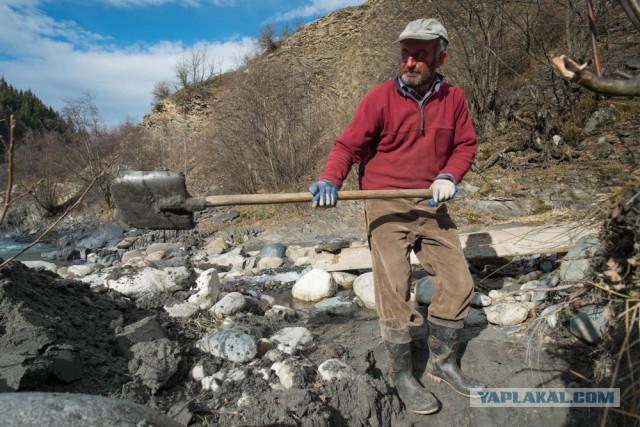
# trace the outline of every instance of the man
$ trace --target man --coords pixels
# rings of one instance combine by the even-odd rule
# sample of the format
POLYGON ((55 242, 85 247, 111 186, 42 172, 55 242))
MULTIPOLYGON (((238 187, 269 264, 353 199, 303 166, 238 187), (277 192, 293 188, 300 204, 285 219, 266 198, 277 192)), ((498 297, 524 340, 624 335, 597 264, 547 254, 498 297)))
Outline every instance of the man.
POLYGON ((428 312, 429 329, 427 374, 429 378, 447 383, 456 391, 467 396, 478 397, 471 389, 483 389, 483 385, 462 373, 457 364, 456 353, 461 331, 473 294, 473 283, 460 243, 456 227, 442 202, 452 199, 457 191, 457 185, 471 166, 478 145, 463 92, 458 88, 447 83, 437 69, 443 65, 447 56, 448 35, 443 25, 435 19, 419 19, 408 24, 397 41, 400 46, 400 62, 396 77, 381 84, 367 93, 358 108, 352 121, 335 142, 319 181, 310 186, 314 206, 331 207, 336 205, 340 188, 352 165, 359 163, 359 187, 365 190, 431 188, 433 196, 428 200, 405 198, 366 201, 365 210, 375 286, 376 305, 383 339, 389 360, 390 381, 409 411, 421 414, 433 413, 439 409, 438 400, 418 383, 412 373, 411 339, 408 327, 423 325, 424 318, 410 303, 410 251, 414 251, 421 264, 432 278, 436 291, 428 312))

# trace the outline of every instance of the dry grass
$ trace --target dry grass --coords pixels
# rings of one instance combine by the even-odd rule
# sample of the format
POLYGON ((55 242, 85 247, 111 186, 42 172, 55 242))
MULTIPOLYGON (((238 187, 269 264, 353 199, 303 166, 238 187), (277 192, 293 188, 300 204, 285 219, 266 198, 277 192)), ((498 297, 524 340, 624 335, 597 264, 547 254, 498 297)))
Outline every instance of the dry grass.
POLYGON ((181 323, 184 330, 188 330, 195 334, 198 339, 218 332, 220 328, 221 320, 217 318, 212 314, 207 311, 199 313, 197 317, 178 321, 181 323))

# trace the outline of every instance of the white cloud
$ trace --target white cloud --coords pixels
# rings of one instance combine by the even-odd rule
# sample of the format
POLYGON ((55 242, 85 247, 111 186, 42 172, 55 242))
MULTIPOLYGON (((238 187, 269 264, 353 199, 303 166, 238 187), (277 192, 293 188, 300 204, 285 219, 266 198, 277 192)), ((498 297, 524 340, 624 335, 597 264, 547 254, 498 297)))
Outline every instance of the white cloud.
POLYGON ((360 5, 366 2, 366 0, 311 0, 307 5, 293 10, 286 13, 277 15, 274 20, 283 21, 288 21, 297 18, 305 18, 313 16, 322 15, 341 8, 352 6, 360 5))
MULTIPOLYGON (((185 55, 191 46, 186 46, 179 42, 160 42, 150 45, 136 45, 123 48, 91 43, 103 40, 101 36, 87 32, 72 23, 58 22, 36 10, 34 1, 30 4, 24 2, 13 8, 0 4, 0 73, 8 83, 20 90, 30 90, 48 106, 60 111, 64 105, 64 100, 77 98, 87 91, 92 94, 103 118, 108 125, 116 125, 128 117, 139 120, 150 111, 153 86, 161 80, 175 81, 174 69, 179 59, 185 55)), ((250 37, 225 41, 200 43, 208 49, 208 58, 214 58, 222 70, 228 70, 236 67, 244 54, 253 49, 255 43, 250 37)))

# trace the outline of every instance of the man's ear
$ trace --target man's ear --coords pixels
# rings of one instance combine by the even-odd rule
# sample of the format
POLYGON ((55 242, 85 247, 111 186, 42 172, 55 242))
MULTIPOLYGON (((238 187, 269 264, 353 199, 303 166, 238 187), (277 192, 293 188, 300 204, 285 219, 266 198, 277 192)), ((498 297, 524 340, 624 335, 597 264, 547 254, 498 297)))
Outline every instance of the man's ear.
POLYGON ((444 51, 440 53, 438 57, 437 68, 441 67, 444 63, 448 55, 446 51, 444 51))

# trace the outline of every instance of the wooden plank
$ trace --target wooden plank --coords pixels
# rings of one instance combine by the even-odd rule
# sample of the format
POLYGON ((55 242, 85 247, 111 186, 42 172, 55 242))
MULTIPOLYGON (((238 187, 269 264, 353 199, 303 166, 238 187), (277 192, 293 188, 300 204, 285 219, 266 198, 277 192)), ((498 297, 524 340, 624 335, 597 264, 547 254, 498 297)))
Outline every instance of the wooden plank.
MULTIPOLYGON (((577 224, 561 224, 557 225, 527 226, 515 226, 495 228, 472 232, 460 232, 460 239, 466 258, 471 259, 498 257, 511 257, 519 255, 526 255, 559 252, 567 252, 581 237, 592 234, 597 234, 598 230, 595 226, 588 226, 577 224)), ((368 246, 344 248, 338 255, 325 252, 311 254, 311 266, 329 271, 341 271, 371 268, 371 257, 368 246)), ((420 264, 412 251, 411 256, 411 264, 420 264)))

